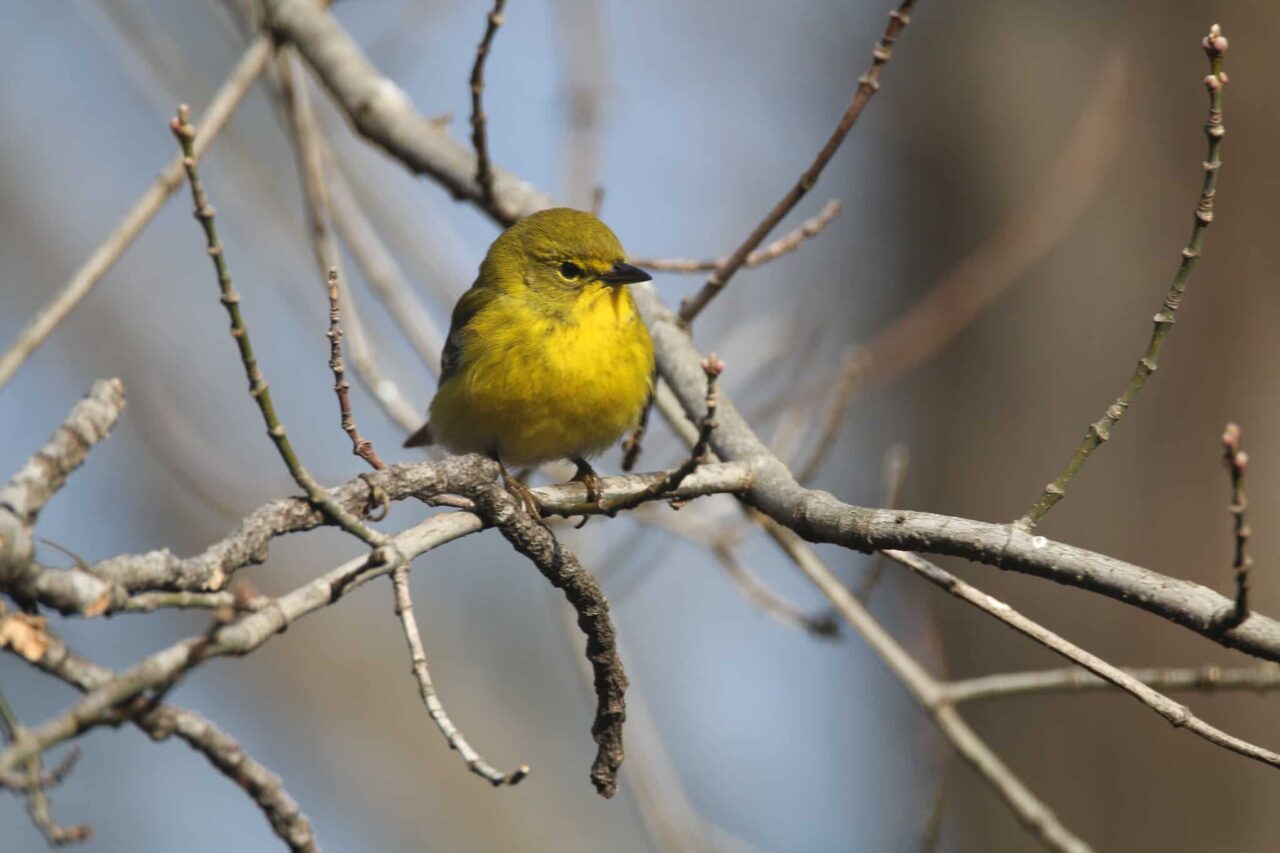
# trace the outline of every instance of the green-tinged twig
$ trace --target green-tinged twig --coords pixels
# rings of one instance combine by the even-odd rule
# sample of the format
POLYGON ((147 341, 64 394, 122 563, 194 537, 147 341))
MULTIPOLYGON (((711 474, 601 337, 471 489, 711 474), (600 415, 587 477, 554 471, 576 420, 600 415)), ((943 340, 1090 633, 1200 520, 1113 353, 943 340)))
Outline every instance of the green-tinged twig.
POLYGON ((1069 484, 1095 450, 1110 437, 1111 431, 1134 401, 1158 366, 1159 357, 1166 339, 1171 330, 1189 279, 1199 257, 1208 226, 1212 223, 1220 160, 1220 147, 1225 133, 1222 108, 1224 89, 1228 79, 1222 68, 1227 42, 1216 23, 1202 42, 1209 59, 1211 72, 1204 80, 1209 97, 1209 114, 1205 129, 1208 145, 1207 159, 1203 163, 1204 177, 1191 236, 1181 255, 1181 261, 1161 308, 1155 316, 1152 332, 1145 353, 1139 361, 1127 386, 1119 397, 1088 430, 1063 471, 1045 489, 1028 511, 1015 524, 1029 531, 1064 497, 1069 484))
POLYGON ((480 191, 480 203, 486 207, 492 206, 494 198, 492 167, 488 147, 486 116, 483 108, 484 68, 493 39, 498 29, 504 22, 503 11, 507 0, 495 0, 492 10, 487 15, 485 32, 477 48, 475 61, 470 75, 472 140, 477 160, 476 181, 480 191))
POLYGON ((226 262, 214 220, 214 213, 198 174, 194 152, 195 128, 190 124, 188 107, 182 104, 170 126, 182 149, 184 167, 191 187, 196 216, 206 236, 207 250, 213 264, 221 294, 221 300, 229 315, 231 334, 237 345, 249 384, 249 394, 256 402, 265 422, 268 434, 295 481, 304 491, 310 501, 316 505, 343 530, 375 547, 382 545, 386 537, 367 526, 333 499, 325 489, 313 478, 300 461, 275 410, 268 384, 257 362, 240 306, 240 294, 235 290, 226 262))
POLYGON ((641 503, 672 492, 700 465, 709 459, 711 437, 717 425, 716 410, 718 399, 717 379, 724 369, 724 363, 713 353, 701 362, 706 379, 705 413, 700 422, 698 436, 687 459, 660 479, 641 491, 625 498, 604 504, 602 509, 611 515, 620 511, 633 508, 641 503))
POLYGON ((1235 423, 1228 423, 1223 434, 1224 462, 1230 476, 1232 498, 1228 509, 1233 518, 1234 547, 1233 566, 1235 577, 1236 592, 1234 609, 1223 623, 1224 628, 1236 627, 1247 618, 1249 611, 1249 598, 1248 573, 1252 563, 1247 547, 1251 532, 1247 519, 1248 500, 1244 491, 1243 482, 1249 456, 1240 448, 1241 430, 1235 423))
POLYGON ((722 265, 718 266, 698 293, 682 302, 678 317, 681 324, 687 327, 723 288, 778 224, 812 188, 880 86, 879 79, 884 65, 890 60, 895 43, 910 22, 910 14, 917 0, 905 0, 890 15, 890 21, 874 50, 871 67, 859 80, 857 89, 833 132, 815 158, 793 186, 722 265))

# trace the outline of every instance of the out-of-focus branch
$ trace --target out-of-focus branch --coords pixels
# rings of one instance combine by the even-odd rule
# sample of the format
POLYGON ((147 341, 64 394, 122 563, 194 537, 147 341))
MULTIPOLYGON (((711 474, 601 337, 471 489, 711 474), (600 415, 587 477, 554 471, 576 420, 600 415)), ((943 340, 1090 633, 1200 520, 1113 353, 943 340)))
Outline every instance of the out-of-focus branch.
POLYGON ((390 317, 409 342, 423 365, 435 376, 440 373, 440 353, 443 347, 444 335, 402 275, 398 264, 383 239, 369 219, 338 164, 323 134, 317 136, 324 154, 325 173, 331 193, 333 221, 352 257, 373 292, 381 301, 390 317))
POLYGON ((557 31, 566 123, 561 159, 564 177, 564 197, 571 206, 590 211, 598 216, 604 188, 599 184, 603 103, 611 84, 609 69, 609 43, 599 0, 560 0, 556 5, 558 21, 557 31))
POLYGON ((1171 699, 1117 667, 1088 652, 937 566, 910 552, 887 550, 885 556, 910 569, 950 594, 974 606, 1051 650, 1113 684, 1150 708, 1176 728, 1184 728, 1215 745, 1280 769, 1280 754, 1240 739, 1210 725, 1197 717, 1185 706, 1171 699))
MULTIPOLYGON (((948 700, 956 704, 1028 695, 1083 692, 1116 689, 1116 685, 1079 666, 1047 670, 996 674, 950 682, 944 687, 948 700)), ((1232 691, 1269 692, 1280 688, 1280 668, 1272 663, 1258 666, 1227 668, 1216 666, 1169 668, 1123 668, 1123 672, 1149 687, 1170 690, 1203 692, 1232 691)))
POLYGON ((1225 465, 1229 473, 1232 495, 1229 510, 1233 518, 1234 547, 1233 566, 1235 577, 1236 593, 1234 610, 1224 622, 1226 627, 1233 627, 1244 621, 1249 615, 1249 569, 1253 562, 1246 548, 1252 533, 1247 521, 1248 501, 1244 491, 1243 482, 1249 456, 1240 448, 1241 430, 1235 423, 1228 423, 1222 437, 1225 465))
MULTIPOLYGON (((909 463, 909 454, 905 445, 892 445, 885 453, 883 468, 884 486, 884 507, 895 509, 901 507, 909 463)), ((876 552, 872 557, 870 566, 855 590, 855 597, 865 605, 871 593, 880 581, 885 563, 883 552, 876 552)))
MULTIPOLYGON (((786 466, 767 449, 723 393, 717 411, 718 426, 710 442, 719 459, 749 463, 752 470, 751 485, 743 497, 750 504, 811 542, 826 542, 865 551, 892 549, 958 556, 995 567, 1033 575, 1098 593, 1153 613, 1219 643, 1268 660, 1280 660, 1280 623, 1255 612, 1238 627, 1222 630, 1221 615, 1234 607, 1233 602, 1205 587, 1035 534, 1015 526, 906 510, 873 509, 846 504, 828 493, 800 487, 786 466)), ((701 357, 690 338, 649 287, 632 286, 637 302, 653 336, 658 370, 686 413, 697 419, 704 412, 701 357)))
POLYGON ((1087 96, 1073 128, 1039 186, 1009 213, 1000 225, 900 318, 874 337, 866 346, 866 381, 859 391, 896 380, 938 353, 987 306, 1021 278, 1030 267, 1059 243, 1068 233, 1097 194, 1124 142, 1116 129, 1125 116, 1128 55, 1126 47, 1116 45, 1101 62, 1095 85, 1087 96))
POLYGON ((33 455, 0 492, 0 589, 21 602, 70 596, 82 601, 88 616, 102 612, 109 603, 109 587, 90 573, 77 569, 63 571, 43 570, 33 562, 35 547, 32 531, 40 512, 66 482, 67 477, 85 461, 90 450, 110 433, 125 407, 124 386, 118 379, 96 381, 85 398, 77 403, 49 440, 33 455))
POLYGON ((484 68, 492 43, 498 29, 504 22, 504 9, 506 0, 494 0, 493 8, 486 17, 486 29, 477 49, 469 81, 472 104, 471 118, 473 146, 475 150, 477 163, 475 179, 480 191, 480 203, 487 207, 494 203, 493 177, 488 148, 486 117, 483 106, 484 68))
POLYGON ((790 554, 800 570, 828 599, 840 615, 864 640, 934 722, 956 751, 997 793, 1026 827, 1051 849, 1073 853, 1086 853, 1092 849, 1063 825, 1049 808, 1032 793, 962 718, 953 705, 944 700, 944 684, 933 678, 883 627, 852 594, 811 548, 783 527, 782 533, 790 554))
POLYGON ((476 181, 477 160, 472 150, 450 137, 445 129, 418 114, 403 91, 377 71, 339 24, 312 0, 264 0, 268 22, 279 38, 296 46, 338 103, 357 131, 414 171, 428 175, 460 199, 471 200, 501 224, 508 225, 527 214, 552 206, 549 198, 527 182, 495 166, 493 172, 493 204, 481 203, 482 192, 476 181))
MULTIPOLYGON (((314 116, 305 82, 294 77, 292 51, 282 47, 278 54, 277 75, 289 118, 291 135, 305 199, 314 258, 320 275, 326 276, 329 270, 342 268, 341 258, 331 224, 331 208, 320 131, 314 116)), ((347 297, 345 301, 346 324, 351 359, 364 386, 392 421, 407 432, 414 430, 421 417, 394 382, 385 375, 344 276, 340 273, 339 278, 347 297)))
MULTIPOLYGON (((796 251, 805 241, 820 234, 842 211, 842 203, 837 199, 830 199, 818 214, 804 222, 800 226, 765 246, 749 253, 742 264, 742 268, 753 269, 796 251)), ((712 260, 703 260, 683 258, 633 258, 632 263, 654 271, 681 273, 711 272, 729 263, 731 257, 726 256, 712 260)))
POLYGON ((1156 368, 1164 343, 1175 322, 1175 316, 1191 274, 1200 255, 1207 228, 1213 220, 1214 203, 1221 160, 1220 150, 1225 131, 1222 112, 1223 94, 1227 79, 1222 67, 1228 43, 1215 23, 1202 43, 1210 62, 1210 73, 1204 80, 1209 96, 1209 114, 1205 129, 1208 145, 1207 159, 1203 162, 1204 177, 1191 236, 1181 254, 1181 262, 1154 322, 1145 353, 1139 361, 1126 388, 1099 420, 1091 425, 1064 469, 1017 522, 1018 526, 1029 531, 1064 497, 1069 484, 1094 451, 1110 437, 1110 432, 1135 400, 1156 368))
POLYGON ((891 13, 889 23, 874 50, 872 64, 860 79, 854 95, 831 135, 808 167, 793 186, 729 257, 726 263, 716 268, 698 293, 682 302, 678 315, 681 324, 687 327, 716 295, 720 293, 749 256, 767 237, 779 223, 814 186, 825 167, 834 155, 871 99, 879 89, 879 79, 884 65, 890 60, 895 43, 909 23, 916 0, 905 0, 891 13))
MULTIPOLYGON (((41 345, 105 275, 182 183, 183 168, 181 155, 168 163, 160 175, 118 223, 115 228, 76 271, 63 288, 30 322, 0 359, 0 389, 4 386, 35 349, 41 345)), ((198 160, 229 119, 254 82, 265 69, 272 52, 271 37, 263 35, 256 38, 242 56, 231 74, 215 94, 201 119, 205 130, 192 155, 198 160)))

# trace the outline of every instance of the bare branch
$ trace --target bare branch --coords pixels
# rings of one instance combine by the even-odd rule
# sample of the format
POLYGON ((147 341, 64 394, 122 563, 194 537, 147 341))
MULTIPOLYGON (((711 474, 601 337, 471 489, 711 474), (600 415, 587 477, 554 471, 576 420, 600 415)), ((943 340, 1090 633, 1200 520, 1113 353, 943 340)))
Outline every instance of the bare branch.
POLYGON ((330 269, 327 281, 327 289, 329 304, 329 328, 327 334, 330 344, 330 368, 334 377, 334 390, 339 403, 341 427, 351 440, 353 454, 365 460, 372 468, 380 470, 387 467, 370 442, 359 433, 350 405, 349 386, 345 378, 345 370, 341 346, 342 332, 337 269, 330 269))
MULTIPOLYGON (((743 497, 750 504, 810 541, 838 544, 858 550, 895 549, 958 556, 998 568, 1030 574, 1101 594, 1151 612, 1219 643, 1265 659, 1280 661, 1280 623, 1255 612, 1236 628, 1222 629, 1221 615, 1234 609, 1234 602, 1202 586, 1083 549, 1050 540, 1014 526, 912 511, 873 509, 846 504, 828 493, 801 488, 784 464, 767 449, 723 393, 717 411, 718 426, 710 442, 719 459, 747 463, 752 470, 751 485, 743 497)), ((658 371, 686 411, 695 419, 704 412, 700 356, 686 333, 649 287, 633 286, 634 295, 654 339, 658 371)))
MULTIPOLYGON (((172 705, 162 704, 131 719, 133 723, 158 742, 175 734, 207 759, 215 768, 247 793, 269 821, 274 832, 294 853, 316 853, 318 849, 309 820, 285 789, 280 778, 245 752, 236 740, 197 713, 172 705)), ((57 637, 51 633, 47 636, 47 648, 41 657, 27 662, 83 692, 88 692, 111 681, 115 673, 75 654, 57 637)))
MULTIPOLYGON (((86 840, 92 835, 92 827, 87 824, 65 826, 56 822, 51 815, 47 789, 59 783, 75 763, 80 752, 72 748, 62 766, 50 774, 43 774, 40 756, 34 756, 27 761, 26 775, 21 781, 28 783, 18 788, 26 796, 29 817, 50 846, 61 846, 86 840)), ((25 733, 7 699, 0 692, 0 725, 8 742, 13 743, 25 737, 25 733)))
MULTIPOLYGON (((842 210, 842 203, 837 199, 830 199, 818 214, 804 222, 800 226, 767 245, 750 253, 742 264, 742 268, 753 269, 796 251, 805 241, 820 234, 842 210)), ((712 272, 729 262, 729 255, 713 260, 703 260, 679 258, 633 258, 632 263, 654 271, 684 273, 712 272)))
MULTIPOLYGON (((944 686, 947 699, 955 704, 1028 695, 1055 693, 1071 693, 1101 690, 1114 690, 1117 686, 1079 666, 1047 670, 996 674, 952 682, 944 686)), ((1269 692, 1280 688, 1280 668, 1273 663, 1258 666, 1227 668, 1211 665, 1200 667, 1162 668, 1125 668, 1121 670, 1137 681, 1153 688, 1205 692, 1252 690, 1258 692, 1269 692)))
POLYGON ((579 629, 587 636, 586 656, 592 663, 597 704, 592 733, 599 747, 591 772, 592 782, 600 795, 609 799, 616 791, 618 770, 624 758, 622 727, 626 717, 624 696, 628 680, 617 652, 615 631, 603 591, 596 580, 567 548, 557 541, 549 529, 518 509, 511 495, 504 489, 491 483, 467 493, 488 522, 493 524, 516 550, 531 560, 547 580, 562 592, 577 613, 579 629))
POLYGON ((268 21, 278 37, 295 45, 314 70, 360 133, 414 171, 427 174, 459 198, 472 201, 501 224, 508 225, 527 214, 552 206, 550 199, 528 183, 496 166, 492 168, 494 200, 491 206, 481 203, 481 189, 475 180, 478 160, 470 149, 450 137, 445 129, 416 113, 406 93, 378 72, 340 25, 311 0, 264 0, 268 21))
MULTIPOLYGON (((278 52, 277 71, 281 94, 285 103, 305 200, 314 258, 320 275, 327 276, 329 270, 342 268, 340 253, 331 226, 331 208, 320 131, 314 117, 306 87, 301 80, 294 81, 292 51, 283 48, 278 52)), ((340 282, 347 295, 346 310, 350 354, 361 382, 391 420, 407 433, 415 429, 420 418, 417 409, 407 399, 396 384, 385 375, 344 276, 339 273, 340 282)))
POLYGON ((487 15, 485 32, 478 46, 470 77, 470 87, 472 103, 471 121, 473 146, 475 150, 477 163, 475 180, 480 190, 480 201, 483 206, 492 206, 494 200, 493 177, 488 148, 486 117, 483 107, 484 67, 494 36, 504 21, 503 13, 506 0, 494 0, 493 8, 487 15))
POLYGON ((790 553, 799 569, 829 600, 841 616, 861 636, 931 718, 961 756, 1005 802, 1027 829, 1053 850, 1083 853, 1092 849, 1067 829, 1046 805, 1039 800, 967 724, 952 705, 945 700, 942 684, 929 675, 909 653, 895 641, 810 548, 787 530, 782 529, 790 553))
POLYGON ((469 769, 495 786, 516 785, 529 774, 530 768, 526 764, 509 773, 503 773, 490 765, 478 754, 452 722, 437 695, 429 670, 424 647, 414 612, 409 586, 409 572, 405 565, 392 572, 396 608, 411 654, 412 668, 419 687, 422 700, 430 716, 452 749, 456 750, 469 769))
POLYGON ((909 552, 886 550, 886 556, 910 569, 954 596, 976 607, 1058 654, 1085 668, 1130 694, 1177 728, 1184 728, 1213 744, 1268 765, 1280 768, 1280 754, 1248 742, 1222 731, 1198 718, 1185 706, 1160 693, 1122 670, 1073 644, 1018 612, 1006 604, 975 588, 937 566, 909 552))
POLYGON ((1029 531, 1064 497, 1069 484, 1094 451, 1110 437, 1110 432, 1135 400, 1149 378, 1156 370, 1164 342, 1172 328, 1191 273, 1200 255, 1206 231, 1213 218, 1213 210, 1220 164, 1220 146, 1225 133, 1222 109, 1223 93, 1228 79, 1221 68, 1228 43, 1215 23, 1203 43, 1212 71, 1204 80, 1209 96, 1209 114, 1205 129, 1208 145, 1207 159, 1203 162, 1204 178, 1196 210, 1194 227, 1188 242, 1181 254, 1181 261, 1159 312, 1155 315, 1152 332, 1144 355, 1139 361, 1127 387, 1096 423, 1092 424, 1064 469, 1016 523, 1029 531))
POLYGON ((76 404, 45 445, 31 457, 0 492, 0 587, 21 602, 73 594, 84 602, 87 614, 100 613, 109 604, 108 587, 91 574, 77 569, 60 572, 43 571, 32 561, 35 550, 32 531, 40 512, 64 484, 67 477, 85 461, 90 450, 110 433, 125 407, 124 386, 118 379, 96 381, 86 397, 76 404))
POLYGON ((813 187, 827 164, 834 155, 866 106, 879 89, 879 80, 883 67, 891 58, 894 45, 910 21, 910 15, 917 0, 903 0, 899 7, 891 13, 889 23, 874 51, 872 65, 860 79, 854 95, 833 132, 815 158, 793 186, 730 256, 725 264, 718 266, 698 293, 682 302, 678 316, 682 325, 687 327, 716 295, 723 289, 752 252, 761 244, 778 224, 813 187))
POLYGON ((229 315, 231 335, 237 346, 249 385, 249 392, 261 412, 268 434, 294 480, 317 505, 343 530, 374 546, 383 544, 385 537, 367 526, 330 497, 329 493, 319 485, 301 463, 276 412, 267 382, 257 362, 240 306, 240 296, 235 289, 226 264, 223 248, 218 237, 213 211, 199 177, 194 154, 195 127, 190 124, 188 107, 182 105, 170 126, 183 151, 183 165, 191 187, 196 216, 205 234, 208 253, 212 261, 221 294, 221 300, 229 315))
MULTIPOLYGON (((4 386, 35 349, 41 345, 105 275, 182 183, 183 169, 181 155, 170 161, 156 180, 117 224, 115 228, 76 271, 63 288, 30 322, 0 359, 0 389, 4 386)), ((231 74, 215 94, 201 119, 205 130, 192 155, 198 160, 229 119, 258 76, 263 72, 272 53, 271 37, 263 35, 256 38, 242 56, 231 74)))

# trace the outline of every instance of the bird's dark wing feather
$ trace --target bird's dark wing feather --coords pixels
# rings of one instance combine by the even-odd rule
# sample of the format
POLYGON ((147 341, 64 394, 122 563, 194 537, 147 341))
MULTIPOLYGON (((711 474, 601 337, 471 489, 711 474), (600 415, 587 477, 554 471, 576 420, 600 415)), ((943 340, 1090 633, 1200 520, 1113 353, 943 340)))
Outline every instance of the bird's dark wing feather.
POLYGON ((473 286, 457 301, 452 314, 450 330, 442 352, 440 381, 441 385, 461 369, 463 356, 463 342, 465 330, 471 319, 498 295, 493 289, 473 286))

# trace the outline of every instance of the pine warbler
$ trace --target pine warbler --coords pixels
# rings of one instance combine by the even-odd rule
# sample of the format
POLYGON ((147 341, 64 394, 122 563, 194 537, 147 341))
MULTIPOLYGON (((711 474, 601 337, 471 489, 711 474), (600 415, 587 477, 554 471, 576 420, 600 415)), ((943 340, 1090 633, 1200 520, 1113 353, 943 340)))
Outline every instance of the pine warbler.
POLYGON ((638 314, 628 284, 650 280, 650 274, 625 262, 625 253, 615 234, 594 215, 564 207, 535 213, 511 226, 492 243, 474 284, 457 302, 443 353, 439 388, 430 406, 428 422, 405 441, 406 448, 439 443, 453 452, 484 452, 500 462, 507 485, 533 513, 538 507, 529 490, 509 476, 505 465, 526 466, 563 458, 573 460, 592 500, 599 500, 595 475, 586 459, 606 449, 637 422, 651 390, 654 367, 652 341, 638 314))

